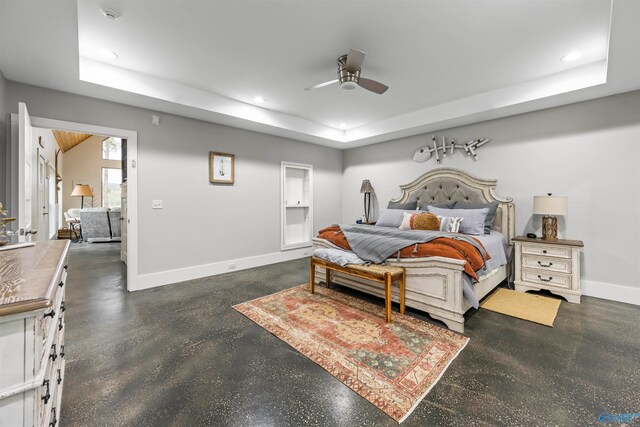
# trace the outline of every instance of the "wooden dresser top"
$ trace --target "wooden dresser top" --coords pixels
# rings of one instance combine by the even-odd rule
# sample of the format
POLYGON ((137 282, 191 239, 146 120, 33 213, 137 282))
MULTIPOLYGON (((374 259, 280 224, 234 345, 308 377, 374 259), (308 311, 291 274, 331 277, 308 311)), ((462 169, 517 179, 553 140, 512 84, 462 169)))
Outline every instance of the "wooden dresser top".
POLYGON ((68 240, 56 240, 52 241, 37 242, 35 246, 5 251, 0 251, 0 316, 24 312, 48 307, 53 303, 52 298, 55 294, 58 282, 66 263, 68 249, 70 244, 68 240))

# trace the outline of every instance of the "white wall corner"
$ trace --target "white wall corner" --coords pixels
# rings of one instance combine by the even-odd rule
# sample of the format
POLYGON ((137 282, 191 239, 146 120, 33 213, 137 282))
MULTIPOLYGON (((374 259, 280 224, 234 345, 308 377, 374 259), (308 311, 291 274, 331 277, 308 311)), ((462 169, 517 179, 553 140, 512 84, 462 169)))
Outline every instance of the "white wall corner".
POLYGON ((138 283, 135 289, 129 289, 132 291, 140 290, 206 277, 277 263, 307 257, 313 253, 312 246, 293 250, 270 253, 261 255, 206 264, 177 269, 139 275, 138 283), (230 265, 234 265, 234 268, 229 268, 230 265))
POLYGON ((583 295, 593 297, 626 303, 640 306, 640 288, 619 285, 615 284, 586 280, 582 280, 581 286, 583 295))

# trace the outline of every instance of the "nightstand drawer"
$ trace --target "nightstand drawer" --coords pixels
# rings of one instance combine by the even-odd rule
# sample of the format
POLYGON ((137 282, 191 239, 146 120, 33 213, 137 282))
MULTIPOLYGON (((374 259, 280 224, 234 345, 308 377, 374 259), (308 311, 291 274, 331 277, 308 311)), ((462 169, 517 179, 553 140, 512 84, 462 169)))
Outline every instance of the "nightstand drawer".
POLYGON ((521 250, 523 254, 538 255, 554 257, 571 258, 571 247, 552 246, 547 244, 531 244, 523 243, 521 250))
POLYGON ((531 270, 522 270, 522 281, 529 282, 548 286, 559 287, 569 289, 571 288, 571 276, 552 272, 547 272, 531 270))
POLYGON ((541 270, 557 272, 571 274, 571 259, 562 259, 541 257, 529 256, 522 256, 522 268, 531 268, 541 270))

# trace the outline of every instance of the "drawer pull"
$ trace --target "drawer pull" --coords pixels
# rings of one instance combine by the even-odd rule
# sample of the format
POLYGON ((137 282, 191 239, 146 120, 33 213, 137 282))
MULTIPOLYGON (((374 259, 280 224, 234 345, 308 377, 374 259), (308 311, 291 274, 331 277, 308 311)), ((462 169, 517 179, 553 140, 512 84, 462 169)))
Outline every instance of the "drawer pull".
POLYGON ((63 358, 64 358, 65 354, 65 346, 63 345, 61 345, 60 350, 60 357, 63 358))
POLYGON ((65 264, 64 267, 65 270, 69 269, 68 268, 68 264, 65 264))
POLYGON ((545 282, 549 282, 554 278, 550 277, 547 279, 542 278, 539 274, 538 277, 541 281, 545 282))
POLYGON ((65 286, 64 285, 64 282, 62 281, 60 282, 59 282, 58 286, 61 287, 65 286))
POLYGON ((57 424, 56 409, 54 406, 51 411, 52 413, 52 419, 49 424, 49 427, 55 427, 57 424))
POLYGON ((61 371, 61 369, 58 369, 57 372, 57 384, 61 384, 62 380, 61 371))
POLYGON ((65 302, 66 301, 62 301, 61 304, 60 308, 61 312, 65 312, 66 311, 65 302))
POLYGON ((546 265, 541 263, 543 262, 539 261, 538 260, 538 264, 542 267, 547 267, 547 268, 552 266, 554 264, 551 262, 550 261, 548 265, 546 265))
POLYGON ((58 358, 56 351, 56 344, 53 344, 51 348, 51 352, 49 358, 53 359, 51 360, 54 361, 58 358))
POLYGON ((46 391, 44 395, 40 398, 44 401, 45 405, 47 404, 50 399, 51 395, 50 394, 49 380, 44 380, 43 385, 41 386, 45 387, 46 385, 46 391))
POLYGON ((43 316, 44 318, 49 317, 53 318, 55 315, 56 314, 54 310, 53 309, 51 310, 47 313, 46 312, 43 316))
POLYGON ((58 329, 61 330, 63 329, 63 318, 61 317, 60 316, 59 321, 58 329))
POLYGON ((542 250, 542 253, 546 254, 547 252, 546 248, 545 250, 542 250))

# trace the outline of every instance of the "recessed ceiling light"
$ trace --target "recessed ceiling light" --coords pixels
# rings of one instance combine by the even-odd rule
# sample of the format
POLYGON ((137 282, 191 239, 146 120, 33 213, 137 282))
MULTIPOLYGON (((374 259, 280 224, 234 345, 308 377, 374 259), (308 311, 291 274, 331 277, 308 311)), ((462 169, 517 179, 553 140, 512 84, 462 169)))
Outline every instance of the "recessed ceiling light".
POLYGON ((106 49, 101 49, 100 52, 101 56, 105 57, 105 58, 113 60, 118 59, 118 55, 114 52, 106 49))
POLYGON ((561 61, 564 62, 569 62, 574 61, 582 57, 582 53, 578 51, 572 51, 566 55, 562 57, 561 56, 561 61))
POLYGON ((347 126, 346 123, 343 122, 339 124, 339 127, 342 129, 346 129, 347 126))
POLYGON ((260 96, 255 96, 257 97, 254 97, 253 101, 256 103, 263 103, 265 102, 264 98, 260 96))

